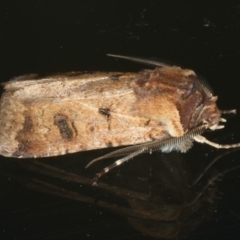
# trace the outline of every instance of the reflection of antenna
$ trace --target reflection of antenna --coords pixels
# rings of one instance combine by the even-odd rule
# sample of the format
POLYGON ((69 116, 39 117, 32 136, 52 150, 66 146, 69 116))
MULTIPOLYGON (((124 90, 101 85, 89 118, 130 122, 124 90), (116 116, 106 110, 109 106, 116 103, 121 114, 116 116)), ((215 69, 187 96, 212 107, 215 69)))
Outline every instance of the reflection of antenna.
MULTIPOLYGON (((194 186, 205 174, 212 165, 220 159, 224 157, 224 156, 236 151, 239 151, 240 149, 233 149, 231 150, 230 150, 214 158, 205 168, 199 175, 199 176, 196 177, 194 181, 190 184, 189 183, 187 184, 189 188, 194 186)), ((230 172, 232 170, 231 168, 230 172)))

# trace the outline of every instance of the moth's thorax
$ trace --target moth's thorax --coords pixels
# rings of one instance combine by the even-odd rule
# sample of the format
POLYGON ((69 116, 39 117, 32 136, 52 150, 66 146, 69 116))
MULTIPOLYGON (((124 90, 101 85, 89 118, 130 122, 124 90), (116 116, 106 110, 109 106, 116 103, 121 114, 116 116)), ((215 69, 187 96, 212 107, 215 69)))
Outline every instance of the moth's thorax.
POLYGON ((154 70, 148 70, 139 74, 139 79, 132 84, 132 86, 137 96, 137 102, 136 107, 139 113, 145 116, 150 115, 152 118, 159 119, 160 124, 164 124, 168 126, 169 134, 175 137, 183 135, 188 130, 202 122, 207 122, 210 127, 218 123, 220 118, 220 113, 216 105, 217 97, 209 96, 205 90, 203 85, 199 80, 196 74, 192 70, 184 69, 177 67, 164 67, 162 68, 158 68, 154 70))

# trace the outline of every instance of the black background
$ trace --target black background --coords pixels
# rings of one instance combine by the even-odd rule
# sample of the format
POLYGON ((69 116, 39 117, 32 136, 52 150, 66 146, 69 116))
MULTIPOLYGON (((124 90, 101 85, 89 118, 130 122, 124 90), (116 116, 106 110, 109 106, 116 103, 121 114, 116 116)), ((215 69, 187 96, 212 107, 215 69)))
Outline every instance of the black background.
MULTIPOLYGON (((240 1, 227 1, 223 3, 216 1, 155 1, 151 0, 127 1, 58 1, 41 1, 9 1, 0 7, 0 81, 4 82, 15 76, 30 73, 45 73, 75 71, 137 71, 146 67, 139 64, 107 57, 107 53, 144 57, 168 60, 195 70, 205 76, 219 98, 218 103, 220 109, 240 109, 239 95, 240 31, 240 1)), ((0 214, 0 233, 1 239, 98 239, 102 238, 117 239, 150 239, 129 227, 126 219, 103 209, 94 206, 44 193, 36 192, 23 187, 7 175, 7 170, 17 171, 16 164, 8 159, 1 157, 0 214)), ((240 172, 236 170, 225 177, 220 186, 223 195, 217 204, 217 208, 210 222, 205 222, 186 239, 239 239, 240 235, 239 180, 240 172)), ((210 139, 225 143, 240 142, 239 115, 228 120, 226 129, 208 135, 210 139)), ((94 151, 83 155, 78 153, 57 158, 61 163, 71 158, 77 160, 83 156, 89 160, 103 153, 98 151, 94 151)), ((193 160, 198 153, 203 155, 213 151, 210 147, 196 144, 189 153, 193 160)), ((234 154, 234 160, 239 160, 239 154, 234 154)), ((224 161, 227 166, 232 157, 224 161)))

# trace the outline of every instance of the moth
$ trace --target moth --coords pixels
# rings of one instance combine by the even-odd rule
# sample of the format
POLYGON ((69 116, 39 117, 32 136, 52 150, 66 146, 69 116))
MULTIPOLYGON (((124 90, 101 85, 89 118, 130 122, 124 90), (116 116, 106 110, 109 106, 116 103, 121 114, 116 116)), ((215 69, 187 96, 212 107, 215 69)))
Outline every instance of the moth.
POLYGON ((30 158, 48 157, 89 150, 120 146, 129 146, 93 160, 86 167, 97 161, 111 157, 121 157, 121 158, 95 175, 94 184, 103 175, 115 167, 140 154, 159 150, 163 152, 168 152, 175 150, 185 153, 192 145, 193 141, 208 144, 216 148, 231 148, 240 147, 240 143, 236 144, 223 145, 209 141, 201 135, 206 129, 215 130, 225 127, 220 123, 227 121, 221 115, 237 112, 235 110, 225 111, 219 110, 216 105, 217 97, 213 95, 212 90, 203 78, 198 76, 194 71, 149 60, 110 54, 109 56, 135 61, 153 66, 156 68, 141 71, 137 73, 123 72, 72 72, 48 76, 26 75, 12 80, 3 84, 5 90, 0 101, 0 154, 7 157, 30 158))

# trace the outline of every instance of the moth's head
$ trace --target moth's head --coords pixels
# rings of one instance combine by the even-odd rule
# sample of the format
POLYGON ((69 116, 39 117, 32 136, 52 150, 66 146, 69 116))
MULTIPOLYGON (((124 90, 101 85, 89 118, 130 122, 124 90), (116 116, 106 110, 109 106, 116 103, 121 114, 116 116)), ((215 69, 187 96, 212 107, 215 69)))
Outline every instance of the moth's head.
POLYGON ((224 126, 219 124, 220 122, 224 122, 225 121, 222 117, 221 119, 221 112, 218 108, 216 104, 217 98, 217 96, 212 96, 212 97, 207 99, 201 112, 199 116, 198 121, 199 123, 203 123, 207 124, 208 128, 212 130, 220 129, 224 127, 224 126))

